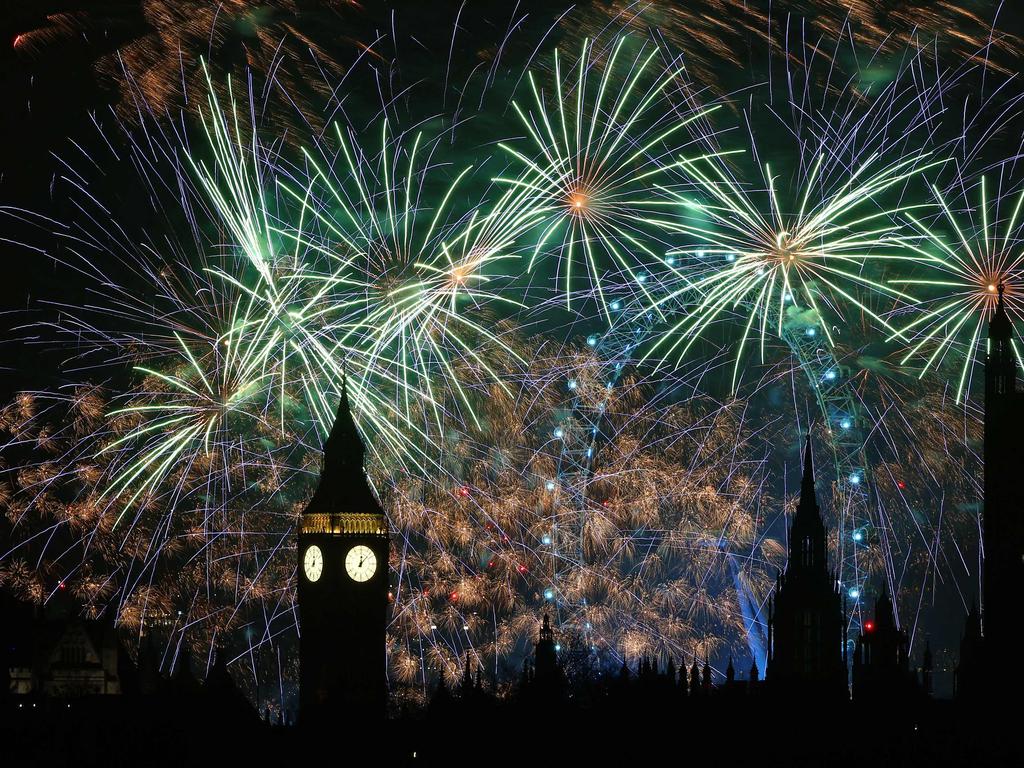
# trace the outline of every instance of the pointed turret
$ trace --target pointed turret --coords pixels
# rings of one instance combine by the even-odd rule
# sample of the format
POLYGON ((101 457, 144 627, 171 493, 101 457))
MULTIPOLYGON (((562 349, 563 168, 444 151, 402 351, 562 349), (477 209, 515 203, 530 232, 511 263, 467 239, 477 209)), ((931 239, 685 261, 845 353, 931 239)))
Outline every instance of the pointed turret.
POLYGON ((624 655, 622 660, 622 664, 619 671, 619 679, 621 683, 626 683, 629 681, 631 674, 625 655, 624 655))
POLYGON ((240 727, 256 721, 259 717, 258 712, 252 709, 249 703, 237 687, 227 667, 227 652, 223 647, 218 647, 213 663, 208 669, 202 688, 202 694, 205 706, 219 717, 240 727))
POLYGON ((467 649, 465 656, 464 670, 461 688, 462 690, 462 695, 465 697, 473 687, 473 680, 470 659, 470 654, 467 649))
POLYGON ((323 446, 321 480, 304 514, 356 512, 360 513, 379 512, 380 507, 370 488, 364 469, 365 448, 350 408, 347 387, 347 378, 343 378, 337 413, 329 435, 323 446))
POLYGON ((897 629, 894 606, 891 597, 887 588, 883 588, 882 593, 876 601, 875 610, 875 625, 877 631, 889 632, 897 629))
POLYGON ((1006 312, 1004 298, 1005 284, 1001 282, 997 285, 998 296, 996 306, 989 321, 989 339, 1012 339, 1012 324, 1006 312))
POLYGON ((913 693, 916 681, 909 667, 909 638, 906 632, 898 628, 893 602, 888 589, 884 589, 876 601, 874 619, 863 623, 863 631, 856 643, 853 662, 853 696, 855 701, 894 702, 904 700, 913 693))
POLYGON ((843 654, 845 646, 845 615, 836 575, 829 568, 827 550, 827 532, 816 496, 811 438, 808 434, 805 444, 800 497, 789 531, 789 556, 785 571, 779 575, 773 595, 768 604, 768 638, 766 679, 770 687, 787 695, 823 696, 840 700, 847 698, 847 671, 843 654))
POLYGON ((966 616, 964 631, 960 641, 959 658, 954 673, 954 684, 955 696, 962 700, 979 700, 984 692, 983 670, 984 654, 980 614, 975 601, 966 616))
POLYGON ((809 434, 806 438, 800 498, 790 531, 790 544, 792 549, 789 567, 801 569, 825 565, 826 533, 816 496, 811 439, 809 434))
POLYGON ((429 705, 430 712, 433 714, 447 715, 452 706, 452 695, 447 685, 443 671, 439 676, 438 682, 429 705))
POLYGON ((538 641, 535 648, 535 656, 534 665, 536 681, 541 685, 554 686, 558 683, 560 670, 558 664, 556 644, 554 638, 554 631, 550 624, 549 614, 544 614, 538 641))
POLYGON ((815 488, 812 447, 810 434, 808 434, 805 443, 805 448, 801 484, 801 495, 799 508, 817 511, 817 502, 815 488))
POLYGON ((998 300, 988 325, 988 339, 986 361, 986 405, 991 406, 994 397, 1011 393, 1016 390, 1016 362, 1013 346, 1013 325, 1006 311, 1004 299, 1005 285, 1001 282, 998 286, 998 300))

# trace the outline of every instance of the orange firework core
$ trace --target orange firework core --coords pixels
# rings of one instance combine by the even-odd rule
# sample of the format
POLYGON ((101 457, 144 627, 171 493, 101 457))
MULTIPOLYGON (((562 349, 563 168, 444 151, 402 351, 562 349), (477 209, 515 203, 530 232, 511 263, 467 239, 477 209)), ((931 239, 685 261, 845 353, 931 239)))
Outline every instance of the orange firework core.
POLYGON ((575 213, 581 213, 587 208, 589 201, 588 196, 582 192, 571 192, 567 198, 567 204, 571 211, 575 213))
POLYGON ((1004 280, 1002 275, 994 273, 978 275, 979 283, 979 287, 984 294, 987 302, 995 303, 1001 284, 1005 295, 1011 292, 1009 286, 1005 284, 1004 280))

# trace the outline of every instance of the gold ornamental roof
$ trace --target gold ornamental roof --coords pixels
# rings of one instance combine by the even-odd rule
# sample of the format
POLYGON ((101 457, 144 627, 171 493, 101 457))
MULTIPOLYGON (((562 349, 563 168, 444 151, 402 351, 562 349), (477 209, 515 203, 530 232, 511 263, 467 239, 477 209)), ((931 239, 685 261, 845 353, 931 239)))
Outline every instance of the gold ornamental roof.
POLYGON ((384 536, 388 535, 387 523, 384 515, 375 513, 308 513, 302 515, 301 524, 301 533, 306 534, 339 534, 384 536))

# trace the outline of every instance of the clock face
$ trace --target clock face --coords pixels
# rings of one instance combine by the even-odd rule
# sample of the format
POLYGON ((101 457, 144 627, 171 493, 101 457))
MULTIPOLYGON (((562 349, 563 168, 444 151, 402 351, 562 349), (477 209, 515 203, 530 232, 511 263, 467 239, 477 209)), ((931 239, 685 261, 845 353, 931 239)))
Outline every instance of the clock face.
POLYGON ((315 582, 320 578, 323 567, 323 557, 320 548, 316 545, 311 545, 306 551, 303 560, 303 567, 306 578, 311 582, 315 582))
POLYGON ((350 550, 346 556, 345 565, 348 574, 355 582, 364 582, 371 578, 376 570, 377 562, 375 554, 370 548, 363 545, 357 545, 350 550))

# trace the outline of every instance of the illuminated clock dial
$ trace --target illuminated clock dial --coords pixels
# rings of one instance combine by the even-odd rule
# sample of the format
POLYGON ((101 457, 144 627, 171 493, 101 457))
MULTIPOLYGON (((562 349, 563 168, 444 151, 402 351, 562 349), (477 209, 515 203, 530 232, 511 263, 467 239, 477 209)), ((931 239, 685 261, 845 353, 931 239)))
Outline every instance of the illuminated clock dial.
POLYGON ((355 582, 364 582, 371 578, 376 570, 377 562, 375 554, 370 548, 363 545, 357 545, 350 550, 346 556, 345 565, 348 574, 355 582))
POLYGON ((320 548, 316 545, 311 545, 306 550, 303 560, 303 567, 306 578, 311 582, 315 582, 320 578, 323 567, 323 557, 320 548))

